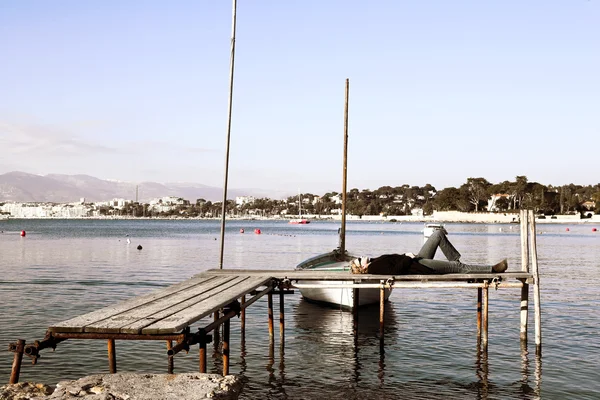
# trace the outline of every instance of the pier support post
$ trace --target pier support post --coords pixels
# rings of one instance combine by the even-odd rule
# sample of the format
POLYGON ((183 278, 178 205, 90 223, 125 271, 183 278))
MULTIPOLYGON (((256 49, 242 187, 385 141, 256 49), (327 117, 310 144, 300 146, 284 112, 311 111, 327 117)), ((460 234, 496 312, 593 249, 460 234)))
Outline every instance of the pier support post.
POLYGON ((268 303, 268 320, 269 338, 271 343, 275 342, 274 341, 274 336, 273 305, 273 297, 272 292, 267 293, 268 303))
POLYGON ((18 339, 16 343, 11 343, 9 346, 9 350, 15 353, 14 355, 11 373, 9 383, 14 384, 18 383, 19 379, 23 355, 25 347, 26 341, 22 339, 18 339))
MULTIPOLYGON (((527 210, 520 210, 520 227, 521 249, 521 268, 523 272, 529 272, 529 259, 528 236, 528 219, 527 210)), ((520 317, 520 341, 527 345, 528 335, 528 316, 529 294, 529 284, 524 281, 521 290, 520 317)))
POLYGON ((537 253, 537 249, 535 225, 535 218, 533 210, 528 210, 529 214, 528 214, 530 238, 529 242, 530 246, 530 251, 532 271, 534 282, 533 291, 535 307, 535 333, 536 355, 541 357, 542 353, 542 344, 541 321, 541 309, 540 286, 537 253))
POLYGON ((385 305, 385 281, 381 280, 380 297, 380 319, 379 323, 380 345, 380 354, 385 354, 384 347, 384 327, 385 305))
POLYGON ((223 325, 223 345, 222 349, 223 357, 223 376, 229 375, 229 368, 230 348, 229 344, 230 334, 230 319, 227 319, 223 325))
POLYGON ((284 350, 285 336, 285 331, 284 308, 284 289, 280 286, 279 293, 279 303, 280 309, 279 318, 280 340, 280 351, 282 354, 284 350))
POLYGON ((200 330, 199 345, 199 373, 207 373, 207 343, 210 343, 211 336, 206 334, 204 330, 200 330))
MULTIPOLYGON (((174 358, 172 355, 168 355, 168 374, 173 374, 174 372, 174 358)), ((166 342, 167 346, 167 351, 169 354, 169 350, 172 350, 173 344, 171 340, 167 340, 166 342)))
POLYGON ((111 374, 115 374, 117 372, 116 355, 115 340, 113 339, 108 339, 107 344, 108 353, 109 365, 109 371, 111 374))
MULTIPOLYGON (((220 326, 217 325, 215 329, 213 331, 214 342, 214 346, 215 352, 218 352, 219 345, 220 339, 220 326)), ((214 313, 214 317, 213 318, 214 322, 218 321, 220 317, 220 313, 219 311, 215 311, 214 313)))
POLYGON ((489 288, 487 282, 485 286, 482 290, 483 294, 482 315, 483 313, 482 324, 482 346, 483 352, 487 353, 488 349, 488 315, 489 307, 488 309, 489 301, 489 288))
MULTIPOLYGON (((354 288, 353 291, 353 330, 356 337, 358 334, 358 314, 360 290, 358 288, 354 288)), ((354 283, 358 283, 356 280, 354 283)))
POLYGON ((480 345, 482 336, 482 288, 477 288, 477 309, 476 307, 477 315, 477 341, 478 345, 480 345))
POLYGON ((241 299, 241 322, 240 329, 241 337, 242 341, 245 341, 245 330, 246 314, 244 304, 245 306, 246 301, 246 297, 244 294, 241 299))

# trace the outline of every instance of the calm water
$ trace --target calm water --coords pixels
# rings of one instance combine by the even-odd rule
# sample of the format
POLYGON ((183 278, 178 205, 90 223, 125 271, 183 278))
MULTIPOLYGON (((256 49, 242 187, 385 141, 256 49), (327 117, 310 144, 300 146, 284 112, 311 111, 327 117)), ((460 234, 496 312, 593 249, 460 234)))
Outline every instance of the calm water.
MULTIPOLYGON (((277 345, 274 354, 269 354, 266 297, 248 310, 246 341, 242 348, 237 320, 232 322, 231 373, 241 375, 246 382, 243 399, 370 399, 393 398, 417 399, 446 398, 488 399, 600 399, 600 312, 600 232, 592 232, 592 225, 538 225, 538 247, 542 289, 543 359, 534 356, 533 306, 530 311, 530 354, 519 346, 519 288, 490 291, 490 340, 488 357, 478 354, 476 344, 475 290, 395 290, 386 309, 386 354, 379 355, 378 307, 361 310, 359 335, 354 342, 351 313, 308 304, 297 294, 286 297, 286 349, 282 356, 277 345)), ((4 349, 19 337, 29 341, 42 338, 48 325, 188 278, 198 272, 218 266, 220 221, 139 221, 11 220, 0 222, 0 348, 4 349), (28 231, 24 239, 18 235, 21 230, 28 231), (133 243, 125 243, 128 234, 133 243)), ((280 222, 248 221, 227 223, 224 264, 226 268, 293 268, 300 260, 336 248, 338 224, 326 222, 297 227, 280 222), (254 227, 262 229, 263 235, 252 234, 254 227)), ((56 353, 46 349, 35 367, 25 357, 20 380, 50 383, 108 371, 105 341, 69 341, 59 344, 56 353)), ((516 226, 447 224, 451 239, 463 255, 462 260, 475 263, 493 263, 507 256, 511 269, 520 269, 520 241, 516 226)), ((346 247, 354 252, 372 256, 392 252, 418 251, 422 242, 422 224, 349 223, 346 247)), ((163 342, 117 342, 118 371, 166 373, 166 350, 163 342)), ((175 356, 176 372, 197 371, 197 350, 175 356)), ((0 358, 0 382, 8 382, 13 354, 6 351, 0 358)), ((216 353, 209 360, 210 372, 221 373, 220 359, 216 353)))

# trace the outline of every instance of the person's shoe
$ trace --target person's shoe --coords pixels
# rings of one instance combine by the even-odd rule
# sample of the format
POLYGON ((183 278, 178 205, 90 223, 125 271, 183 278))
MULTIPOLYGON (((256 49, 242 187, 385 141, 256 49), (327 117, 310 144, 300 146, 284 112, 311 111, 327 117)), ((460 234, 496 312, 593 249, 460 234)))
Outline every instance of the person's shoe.
POLYGON ((492 271, 496 273, 502 273, 506 271, 508 267, 508 264, 507 259, 505 259, 500 262, 496 264, 492 267, 492 271))

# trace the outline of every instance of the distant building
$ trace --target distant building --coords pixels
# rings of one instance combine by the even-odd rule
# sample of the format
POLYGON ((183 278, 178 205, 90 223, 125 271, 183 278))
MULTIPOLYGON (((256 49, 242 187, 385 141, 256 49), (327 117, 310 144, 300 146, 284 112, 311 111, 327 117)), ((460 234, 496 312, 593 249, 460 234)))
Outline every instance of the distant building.
POLYGON ((235 198, 235 202, 236 206, 242 206, 245 204, 252 204, 255 202, 255 198, 252 196, 238 196, 235 198))

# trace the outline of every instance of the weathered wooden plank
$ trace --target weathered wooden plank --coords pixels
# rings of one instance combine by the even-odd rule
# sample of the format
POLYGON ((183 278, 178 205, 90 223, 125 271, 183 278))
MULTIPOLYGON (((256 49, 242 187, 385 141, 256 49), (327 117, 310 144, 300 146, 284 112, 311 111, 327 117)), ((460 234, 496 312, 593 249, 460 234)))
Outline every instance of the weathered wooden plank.
POLYGON ((177 332, 192 323, 206 316, 230 303, 232 301, 239 298, 257 288, 266 284, 271 281, 272 277, 258 276, 251 276, 244 282, 218 294, 206 301, 187 308, 154 324, 148 326, 142 330, 142 334, 156 334, 177 332))
POLYGON ((298 271, 294 270, 262 270, 240 269, 211 269, 195 276, 249 275, 252 276, 268 276, 278 279, 305 280, 346 280, 350 279, 354 280, 358 279, 362 281, 374 281, 378 282, 382 279, 393 279, 397 281, 443 281, 492 279, 496 277, 502 277, 503 280, 512 279, 528 279, 533 277, 531 273, 519 271, 500 273, 458 274, 430 275, 385 275, 363 274, 351 274, 348 272, 315 271, 305 270, 298 271))
POLYGON ((197 275, 190 279, 168 287, 164 289, 160 289, 152 292, 146 295, 138 296, 116 304, 58 323, 49 327, 49 330, 53 332, 83 332, 84 327, 92 323, 102 320, 111 316, 117 314, 127 311, 162 297, 177 293, 181 291, 197 285, 202 285, 215 279, 218 277, 205 275, 197 275))
MULTIPOLYGON (((114 315, 103 320, 92 323, 84 328, 84 332, 117 333, 139 333, 139 329, 125 332, 121 330, 122 327, 133 324, 137 321, 144 319, 147 321, 160 318, 153 314, 170 315, 178 311, 187 304, 193 304, 204 299, 206 293, 212 294, 218 292, 243 281, 244 278, 232 276, 221 276, 216 280, 212 280, 202 285, 197 285, 178 292, 165 297, 160 298, 119 314, 114 315)), ((153 322, 147 322, 144 326, 148 325, 153 322)))
POLYGON ((187 308, 207 301, 212 297, 219 293, 226 291, 236 286, 251 278, 246 276, 241 276, 239 277, 231 277, 228 281, 221 285, 212 288, 208 291, 198 296, 153 314, 148 314, 147 316, 134 320, 130 323, 121 327, 120 332, 125 333, 141 333, 142 329, 187 308))

